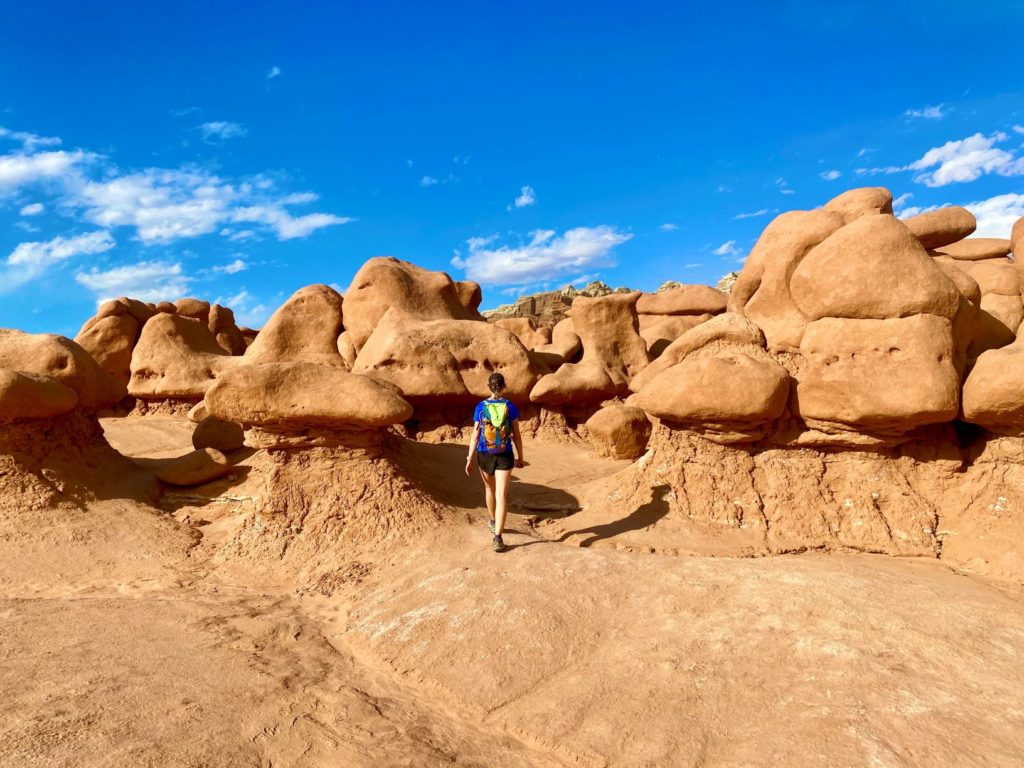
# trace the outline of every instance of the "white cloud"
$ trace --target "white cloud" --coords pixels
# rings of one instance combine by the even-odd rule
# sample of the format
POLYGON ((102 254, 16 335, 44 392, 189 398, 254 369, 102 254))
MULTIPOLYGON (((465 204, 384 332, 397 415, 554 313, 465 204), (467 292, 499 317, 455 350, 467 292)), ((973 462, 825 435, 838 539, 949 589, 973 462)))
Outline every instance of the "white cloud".
POLYGON ((226 265, 219 265, 212 268, 214 272, 225 274, 235 274, 245 270, 247 266, 246 262, 241 259, 235 259, 234 261, 226 265))
POLYGON ((826 171, 818 175, 824 180, 831 181, 837 179, 841 176, 841 172, 835 169, 826 171))
POLYGON ((908 209, 907 206, 908 201, 913 197, 913 193, 906 192, 896 197, 893 201, 893 206, 894 214, 898 216, 905 215, 902 212, 908 209))
POLYGON ((713 254, 720 256, 738 255, 740 251, 736 246, 736 240, 729 240, 713 250, 713 254))
POLYGON ((1015 133, 1020 134, 1024 134, 1024 126, 1016 124, 1012 125, 1012 129, 1015 133))
POLYGON ((686 269, 693 269, 698 268, 702 266, 702 264, 698 262, 691 262, 693 263, 688 263, 684 265, 685 270, 686 269))
POLYGON ((29 151, 34 151, 36 147, 43 146, 59 146, 63 143, 59 137, 47 137, 23 131, 13 131, 0 126, 0 138, 6 138, 21 142, 24 148, 29 151))
POLYGON ((767 209, 761 209, 756 211, 747 213, 741 213, 734 216, 733 215, 733 219, 739 220, 767 215, 770 211, 767 209))
POLYGON ((973 212, 977 220, 977 229, 973 236, 982 237, 989 237, 1008 238, 1014 223, 1024 215, 1024 194, 1011 193, 999 195, 985 200, 966 203, 962 206, 973 212))
POLYGON ((215 298, 215 303, 232 309, 238 325, 254 328, 259 328, 265 323, 271 313, 269 309, 243 287, 237 294, 224 298, 215 298))
POLYGON ((514 203, 515 208, 521 208, 534 205, 536 201, 535 194, 535 190, 530 186, 522 186, 520 195, 515 198, 514 203))
POLYGON ((331 214, 315 213, 294 217, 278 203, 251 206, 235 209, 231 215, 231 222, 244 222, 265 224, 274 230, 279 240, 286 240, 305 237, 317 230, 331 226, 348 223, 355 220, 349 217, 341 217, 331 214))
POLYGON ((780 193, 786 195, 791 195, 796 194, 795 190, 790 189, 786 188, 782 188, 784 189, 780 189, 780 193))
POLYGON ((238 123, 225 121, 213 121, 201 124, 198 127, 202 134, 203 140, 212 143, 245 136, 248 130, 242 125, 238 123))
POLYGON ((33 216, 41 214, 45 208, 42 203, 32 203, 22 207, 19 212, 21 216, 33 216))
POLYGON ((856 156, 857 158, 861 158, 874 151, 873 149, 869 148, 861 148, 858 152, 856 156))
POLYGON ((272 79, 277 77, 282 74, 281 68, 277 66, 273 66, 270 70, 266 76, 267 79, 272 79))
POLYGON ((0 291, 8 291, 24 284, 42 275, 48 267, 63 261, 82 255, 98 254, 109 250, 115 246, 115 242, 107 231, 97 231, 82 235, 65 238, 61 236, 42 242, 27 242, 19 244, 6 259, 6 269, 0 273, 0 291))
POLYGON ((921 109, 910 109, 906 110, 905 115, 912 118, 935 119, 940 119, 948 114, 949 110, 943 110, 944 104, 940 104, 935 106, 927 106, 921 109))
POLYGON ((914 180, 931 187, 939 187, 952 183, 972 181, 985 174, 992 173, 1003 176, 1024 175, 1024 158, 1015 158, 1012 153, 997 148, 993 145, 1008 139, 1006 133, 998 132, 988 136, 978 133, 962 140, 952 141, 930 150, 920 159, 906 166, 907 170, 923 171, 934 168, 935 169, 915 175, 914 180))
POLYGON ((678 225, 674 223, 665 223, 660 225, 659 225, 658 229, 662 232, 669 232, 674 231, 679 229, 678 225))
POLYGON ((95 295, 98 304, 117 297, 126 296, 147 302, 172 301, 187 295, 191 281, 183 272, 180 264, 153 261, 149 262, 144 261, 101 271, 95 268, 87 272, 81 272, 75 275, 75 281, 86 287, 95 295))
POLYGON ((235 231, 228 229, 221 231, 222 236, 226 233, 226 235, 230 241, 237 242, 247 240, 256 237, 256 233, 250 229, 246 229, 235 231))
POLYGON ((0 192, 8 191, 41 180, 63 177, 71 171, 74 166, 92 157, 81 151, 68 152, 60 150, 33 154, 11 154, 0 156, 0 192))
POLYGON ((467 278, 485 285, 524 285, 557 279, 563 275, 594 267, 614 265, 613 248, 631 239, 632 235, 607 226, 573 228, 558 236, 554 230, 540 230, 532 232, 530 242, 514 247, 505 245, 495 248, 486 247, 494 243, 494 238, 475 238, 468 242, 470 252, 466 258, 457 255, 451 260, 454 266, 464 269, 467 278))
POLYGON ((419 182, 419 186, 424 188, 433 186, 439 183, 438 179, 426 175, 421 178, 419 182))
POLYGON ((717 185, 716 191, 720 193, 724 193, 731 192, 731 188, 723 184, 717 185))

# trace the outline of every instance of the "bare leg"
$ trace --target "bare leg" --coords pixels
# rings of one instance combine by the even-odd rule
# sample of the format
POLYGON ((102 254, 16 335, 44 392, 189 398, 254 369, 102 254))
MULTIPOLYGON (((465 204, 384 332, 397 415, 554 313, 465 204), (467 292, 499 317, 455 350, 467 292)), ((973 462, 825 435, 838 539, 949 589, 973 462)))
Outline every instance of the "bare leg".
POLYGON ((511 470, 496 470, 494 479, 495 483, 496 509, 496 533, 499 537, 502 534, 505 524, 507 512, 507 504, 508 488, 511 470))
POLYGON ((496 506, 495 491, 495 477, 487 474, 480 469, 480 474, 485 486, 486 504, 490 520, 493 522, 495 519, 496 506))

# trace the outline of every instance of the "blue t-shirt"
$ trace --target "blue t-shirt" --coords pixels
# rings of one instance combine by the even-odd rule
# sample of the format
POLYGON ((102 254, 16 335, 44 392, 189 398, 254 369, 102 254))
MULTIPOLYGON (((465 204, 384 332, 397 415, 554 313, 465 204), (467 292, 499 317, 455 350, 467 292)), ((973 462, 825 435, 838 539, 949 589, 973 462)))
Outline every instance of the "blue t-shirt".
MULTIPOLYGON (((517 407, 509 400, 501 398, 489 399, 478 403, 475 409, 473 419, 475 424, 481 424, 485 403, 503 403, 507 405, 510 424, 519 419, 519 413, 517 407)), ((487 450, 485 438, 482 430, 480 430, 477 447, 478 451, 486 452, 487 450)), ((511 434, 510 439, 508 453, 512 453, 511 434)))

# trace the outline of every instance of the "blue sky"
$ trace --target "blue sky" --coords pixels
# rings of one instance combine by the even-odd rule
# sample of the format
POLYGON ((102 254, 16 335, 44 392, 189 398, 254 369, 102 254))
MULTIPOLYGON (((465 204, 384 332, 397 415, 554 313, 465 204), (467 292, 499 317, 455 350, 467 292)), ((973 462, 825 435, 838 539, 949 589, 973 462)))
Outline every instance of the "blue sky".
POLYGON ((970 204, 981 220, 980 234, 1004 236, 1024 208, 1024 83, 1019 51, 1023 3, 891 3, 883 13, 869 4, 736 3, 600 2, 519 3, 39 2, 5 6, 0 42, 0 326, 73 335, 102 298, 126 293, 149 300, 193 295, 230 304, 243 322, 256 326, 295 289, 317 281, 347 287, 359 264, 374 255, 390 255, 484 283, 484 307, 494 307, 520 293, 597 276, 608 283, 652 290, 665 280, 712 283, 738 265, 772 214, 794 208, 814 208, 847 188, 879 183, 892 189, 905 213, 945 203, 970 204))

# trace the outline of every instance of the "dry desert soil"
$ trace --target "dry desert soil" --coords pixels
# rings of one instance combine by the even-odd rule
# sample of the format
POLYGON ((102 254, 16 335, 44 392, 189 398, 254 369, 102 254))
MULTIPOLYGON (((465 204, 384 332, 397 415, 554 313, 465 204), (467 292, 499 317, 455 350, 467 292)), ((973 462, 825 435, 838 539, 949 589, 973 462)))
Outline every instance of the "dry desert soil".
MULTIPOLYGON (((508 553, 492 553, 479 480, 463 476, 461 445, 407 443, 396 460, 407 477, 435 500, 436 524, 410 528, 416 535, 386 535, 371 543, 305 539, 303 547, 333 556, 333 567, 307 579, 282 548, 263 559, 239 554, 271 465, 244 455, 230 477, 196 489, 164 493, 155 506, 139 500, 133 473, 120 477, 88 504, 4 511, 0 527, 0 764, 20 768, 40 766, 297 766, 789 766, 1006 766, 1024 766, 1024 612, 1020 587, 962 573, 936 560, 833 553, 750 558, 696 557, 647 545, 673 533, 661 499, 601 521, 577 511, 582 499, 615 493, 615 475, 629 464, 597 458, 584 447, 532 440, 525 447, 530 466, 514 474, 508 553)), ((161 460, 189 452, 192 424, 175 416, 104 419, 108 441, 145 471, 161 460)))

